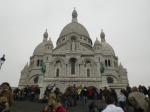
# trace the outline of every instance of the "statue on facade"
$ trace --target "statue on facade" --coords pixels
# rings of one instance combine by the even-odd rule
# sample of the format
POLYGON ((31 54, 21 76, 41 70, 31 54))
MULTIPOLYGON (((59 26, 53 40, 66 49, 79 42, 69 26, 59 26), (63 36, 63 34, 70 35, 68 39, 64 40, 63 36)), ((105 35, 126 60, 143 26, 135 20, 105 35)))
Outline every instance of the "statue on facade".
POLYGON ((104 73, 104 65, 101 61, 100 63, 100 72, 101 74, 104 73))
POLYGON ((33 83, 37 83, 39 78, 39 76, 36 76, 33 81, 35 82, 33 83))
POLYGON ((44 62, 42 62, 41 65, 41 72, 45 74, 46 70, 46 66, 44 62))

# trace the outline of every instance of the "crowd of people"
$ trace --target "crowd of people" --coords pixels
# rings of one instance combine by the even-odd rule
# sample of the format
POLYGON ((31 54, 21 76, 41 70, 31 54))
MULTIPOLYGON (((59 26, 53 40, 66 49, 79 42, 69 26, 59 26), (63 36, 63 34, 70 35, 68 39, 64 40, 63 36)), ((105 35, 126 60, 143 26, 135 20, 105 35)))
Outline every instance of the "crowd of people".
POLYGON ((42 94, 44 95, 43 99, 39 99, 40 91, 40 89, 38 85, 34 86, 25 86, 25 87, 21 89, 17 88, 12 91, 11 87, 10 87, 9 83, 5 82, 1 84, 0 89, 0 112, 9 112, 10 107, 13 105, 14 100, 25 101, 32 101, 41 103, 45 103, 45 107, 43 108, 42 112, 66 112, 67 108, 74 107, 78 105, 77 102, 78 101, 82 102, 83 106, 86 111, 93 112, 150 112, 150 86, 148 89, 144 86, 139 85, 139 87, 133 87, 127 86, 127 88, 125 89, 121 89, 119 95, 115 90, 115 89, 104 87, 104 89, 98 89, 94 87, 85 87, 87 86, 82 87, 82 85, 76 86, 75 84, 72 86, 68 86, 68 87, 64 93, 62 93, 56 85, 57 84, 51 85, 50 84, 45 88, 45 92, 42 94), (106 105, 102 106, 104 107, 99 107, 99 104, 95 103, 95 100, 104 100, 106 105))
POLYGON ((26 85, 28 86, 23 87, 25 88, 20 89, 18 88, 14 89, 13 93, 14 99, 15 100, 23 101, 27 100, 32 101, 38 101, 39 100, 40 90, 39 86, 38 85, 34 85, 30 86, 26 85))
POLYGON ((148 105, 150 97, 150 86, 147 90, 146 87, 140 85, 138 88, 136 87, 131 88, 129 85, 126 89, 122 89, 120 90, 120 94, 117 95, 115 89, 109 89, 106 87, 102 90, 101 88, 99 91, 94 87, 82 87, 82 85, 78 86, 77 88, 75 84, 73 86, 69 86, 64 93, 61 93, 58 88, 58 91, 55 91, 54 87, 57 88, 56 85, 52 86, 48 85, 45 92, 45 95, 48 95, 48 105, 51 109, 52 111, 54 109, 56 102, 61 102, 62 106, 66 109, 69 107, 76 106, 77 104, 77 100, 82 101, 85 110, 89 110, 89 112, 150 112, 149 108, 148 110, 148 105), (105 100, 106 105, 100 108, 99 107, 94 101, 98 99, 105 100), (89 98, 91 102, 88 105, 88 102, 89 98))

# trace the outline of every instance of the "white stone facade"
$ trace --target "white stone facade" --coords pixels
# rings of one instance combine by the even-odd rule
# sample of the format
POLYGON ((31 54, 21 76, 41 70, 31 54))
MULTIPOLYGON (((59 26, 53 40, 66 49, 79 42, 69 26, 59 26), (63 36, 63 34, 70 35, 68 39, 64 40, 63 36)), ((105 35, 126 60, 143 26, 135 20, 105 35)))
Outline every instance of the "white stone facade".
POLYGON ((77 13, 75 9, 72 14, 72 22, 65 26, 61 32, 59 37, 57 40, 57 45, 54 49, 51 39, 47 40, 48 36, 48 32, 46 31, 43 36, 43 41, 35 49, 33 54, 30 58, 30 63, 25 65, 24 69, 21 72, 21 77, 19 83, 20 89, 26 85, 39 85, 41 88, 41 94, 45 89, 48 84, 52 85, 55 83, 60 90, 64 92, 69 85, 77 84, 75 85, 77 86, 81 85, 86 86, 93 86, 99 89, 105 87, 113 88, 119 91, 122 88, 126 88, 128 81, 127 72, 125 68, 120 64, 118 66, 118 58, 115 54, 113 49, 105 40, 105 35, 103 31, 100 32, 101 43, 97 38, 94 44, 94 46, 86 28, 77 21, 77 13), (40 64, 43 60, 46 66, 46 70, 45 74, 42 74, 40 64), (104 63, 105 70, 103 74, 101 74, 100 69, 100 62, 104 63))

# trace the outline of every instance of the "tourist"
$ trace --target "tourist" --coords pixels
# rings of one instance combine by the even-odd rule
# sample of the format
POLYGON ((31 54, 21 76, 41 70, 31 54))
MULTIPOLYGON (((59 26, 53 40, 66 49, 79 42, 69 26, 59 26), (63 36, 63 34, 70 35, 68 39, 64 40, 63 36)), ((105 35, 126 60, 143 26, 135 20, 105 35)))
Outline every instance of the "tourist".
POLYGON ((148 95, 150 101, 150 85, 148 88, 148 95))
POLYGON ((88 98, 91 99, 92 99, 92 94, 93 96, 92 91, 92 87, 89 87, 88 90, 88 98))
POLYGON ((130 94, 131 92, 131 86, 130 88, 129 83, 126 88, 127 93, 130 94))
POLYGON ((61 101, 64 107, 67 108, 67 101, 68 97, 67 92, 63 93, 62 96, 61 101))
POLYGON ((138 91, 137 87, 133 87, 132 90, 133 91, 129 94, 128 98, 129 102, 133 105, 134 109, 134 112, 142 112, 146 111, 148 107, 148 103, 146 99, 146 96, 142 93, 138 91))
POLYGON ((63 106, 61 102, 57 102, 59 103, 55 106, 54 111, 55 112, 66 112, 66 110, 63 106))
POLYGON ((103 94, 103 90, 101 88, 99 94, 99 99, 102 100, 103 94))
POLYGON ((37 85, 35 88, 35 101, 38 101, 39 100, 40 90, 39 86, 37 85))
POLYGON ((123 94, 123 90, 121 89, 119 97, 119 101, 120 107, 124 110, 125 103, 126 99, 125 95, 123 94))
POLYGON ((94 99, 89 105, 89 112, 98 112, 98 106, 96 105, 94 99))
POLYGON ((104 87, 103 94, 105 101, 107 97, 110 93, 110 91, 106 88, 108 87, 104 87))
POLYGON ((88 91, 86 87, 87 86, 85 86, 82 91, 83 100, 83 104, 86 111, 88 108, 88 102, 87 101, 88 91))
POLYGON ((31 90, 30 99, 30 101, 34 101, 35 95, 35 88, 32 84, 31 90))
MULTIPOLYGON (((1 84, 2 90, 0 94, 0 96, 6 98, 7 101, 9 106, 9 109, 12 105, 14 101, 14 99, 13 99, 13 95, 9 88, 10 87, 9 84, 7 82, 5 82, 1 84)), ((5 102, 6 103, 6 102, 5 102)), ((8 106, 7 107, 8 107, 8 106)), ((8 108, 7 108, 8 109, 8 108)))
POLYGON ((77 97, 78 97, 76 85, 74 84, 71 95, 73 100, 73 105, 76 106, 77 104, 77 97))
POLYGON ((7 99, 5 97, 1 96, 0 97, 0 112, 9 112, 9 106, 7 102, 7 99))
POLYGON ((82 100, 81 92, 83 88, 82 89, 82 85, 79 86, 77 91, 79 100, 82 100))
POLYGON ((52 91, 51 89, 51 93, 49 95, 48 100, 48 104, 51 109, 51 112, 53 112, 53 109, 57 101, 56 96, 53 89, 52 91))
POLYGON ((123 108, 117 107, 115 105, 115 99, 111 96, 107 96, 105 100, 105 101, 107 105, 106 109, 105 109, 101 112, 125 112, 121 109, 123 108))
POLYGON ((115 90, 116 89, 110 89, 110 96, 112 96, 115 100, 115 106, 118 102, 118 99, 117 94, 115 90))
POLYGON ((97 99, 98 94, 96 88, 94 86, 92 89, 92 95, 94 100, 98 100, 97 99))

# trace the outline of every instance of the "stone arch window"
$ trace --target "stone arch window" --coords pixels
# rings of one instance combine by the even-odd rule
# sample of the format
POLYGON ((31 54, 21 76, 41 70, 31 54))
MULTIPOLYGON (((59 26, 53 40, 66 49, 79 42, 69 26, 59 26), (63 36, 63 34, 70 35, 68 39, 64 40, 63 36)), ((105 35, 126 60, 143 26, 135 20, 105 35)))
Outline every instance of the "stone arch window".
POLYGON ((85 64, 86 68, 87 67, 91 66, 91 62, 90 61, 86 61, 85 64))
POLYGON ((46 59, 48 62, 48 57, 46 59))
POLYGON ((107 66, 107 60, 105 60, 105 66, 107 66))
POLYGON ((87 77, 90 77, 90 71, 91 70, 87 69, 87 77))
POLYGON ((43 61, 41 58, 40 62, 40 66, 43 62, 43 61))
POLYGON ((100 57, 98 57, 98 61, 100 62, 100 57))
POLYGON ((59 69, 57 69, 56 72, 56 77, 59 77, 59 69))
POLYGON ((108 60, 108 65, 110 68, 111 65, 110 60, 108 60))
POLYGON ((39 76, 35 76, 33 80, 35 82, 33 83, 38 83, 39 76))
POLYGON ((58 67, 61 63, 61 61, 56 61, 56 65, 58 65, 58 67))
POLYGON ((37 66, 40 66, 40 60, 38 58, 37 62, 37 66))
POLYGON ((114 79, 111 77, 107 77, 107 82, 109 83, 113 83, 114 79))
POLYGON ((76 39, 73 35, 73 37, 71 37, 71 51, 75 51, 76 49, 76 39))
POLYGON ((71 68, 71 74, 75 74, 75 65, 77 60, 75 58, 71 58, 70 60, 71 68))
POLYGON ((49 47, 48 48, 49 50, 49 47))

